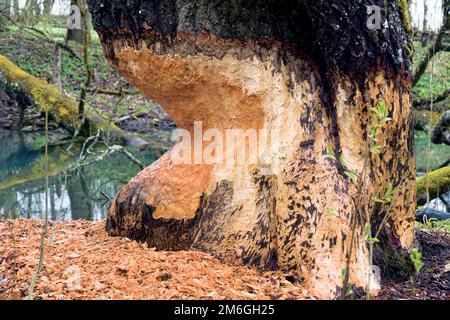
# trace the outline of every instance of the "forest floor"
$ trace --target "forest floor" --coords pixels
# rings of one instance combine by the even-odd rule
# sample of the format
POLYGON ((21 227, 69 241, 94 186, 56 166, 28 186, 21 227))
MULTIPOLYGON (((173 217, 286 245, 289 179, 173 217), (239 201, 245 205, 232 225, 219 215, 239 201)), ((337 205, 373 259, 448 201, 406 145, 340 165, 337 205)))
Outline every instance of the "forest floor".
MULTIPOLYGON (((243 266, 233 266, 222 263, 210 255, 198 252, 158 252, 146 246, 127 239, 109 237, 104 230, 104 223, 96 223, 84 221, 51 222, 46 243, 45 263, 35 291, 35 299, 55 300, 68 299, 236 299, 313 299, 301 285, 287 281, 291 278, 278 272, 259 272, 243 266)), ((17 220, 0 223, 0 299, 25 299, 39 256, 39 231, 43 223, 30 220, 17 220)), ((385 283, 379 299, 450 299, 450 237, 437 231, 417 231, 417 237, 422 247, 424 268, 422 273, 417 277, 414 289, 410 282, 400 283, 385 283)))
MULTIPOLYGON (((198 299, 305 299, 309 296, 304 289, 289 282, 279 273, 260 273, 245 267, 236 267, 224 264, 207 254, 196 252, 157 252, 145 245, 123 238, 115 238, 108 236, 104 229, 104 223, 78 222, 54 222, 50 224, 48 239, 46 243, 45 265, 35 291, 35 299, 198 299)), ((39 253, 39 233, 42 223, 30 220, 11 221, 0 223, 0 299, 25 299, 29 285, 38 261, 39 253)))
POLYGON ((416 238, 421 247, 423 268, 421 272, 414 281, 407 281, 400 283, 395 283, 391 281, 384 283, 383 289, 379 299, 389 299, 393 300, 400 299, 429 299, 450 300, 450 236, 447 232, 443 232, 435 230, 428 230, 422 229, 416 231, 416 238))

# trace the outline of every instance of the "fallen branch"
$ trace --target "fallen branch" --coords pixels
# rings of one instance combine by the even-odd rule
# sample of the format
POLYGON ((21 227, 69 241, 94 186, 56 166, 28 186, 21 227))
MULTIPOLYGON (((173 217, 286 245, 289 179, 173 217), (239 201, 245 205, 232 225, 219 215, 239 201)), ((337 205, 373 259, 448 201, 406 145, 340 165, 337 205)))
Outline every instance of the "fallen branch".
MULTIPOLYGON (((105 156, 110 155, 117 153, 121 153, 126 156, 129 160, 138 166, 143 170, 147 166, 135 157, 122 146, 116 145, 110 146, 105 138, 103 130, 98 130, 96 135, 88 138, 85 142, 83 146, 82 150, 80 154, 80 161, 79 165, 81 166, 86 159, 88 154, 95 154, 91 150, 96 144, 101 143, 105 147, 105 151, 101 155, 99 159, 102 160, 105 156)), ((94 161, 98 161, 96 158, 94 161)))
POLYGON ((126 121, 133 119, 137 120, 138 119, 146 116, 149 113, 143 112, 140 112, 136 113, 132 113, 128 115, 121 117, 114 121, 115 124, 119 124, 126 121))
POLYGON ((124 147, 120 146, 115 146, 119 148, 119 150, 118 151, 125 155, 129 160, 141 168, 141 170, 145 169, 145 164, 143 163, 132 155, 131 153, 127 151, 124 147))
POLYGON ((139 160, 132 155, 122 146, 116 145, 112 146, 107 146, 104 151, 96 156, 89 159, 81 157, 80 159, 82 159, 65 170, 64 171, 65 175, 66 174, 72 173, 81 169, 82 168, 86 167, 101 161, 114 154, 122 153, 123 154, 142 169, 146 166, 139 160))
MULTIPOLYGON (((55 86, 48 83, 25 72, 4 56, 0 55, 0 82, 4 82, 8 90, 14 92, 16 96, 20 96, 26 105, 36 105, 43 114, 47 109, 50 116, 55 120, 57 124, 65 128, 71 133, 74 134, 79 126, 78 117, 78 105, 76 101, 66 95, 55 86)), ((98 129, 102 129, 109 134, 112 140, 121 143, 126 143, 131 146, 138 147, 149 143, 131 133, 124 131, 95 112, 95 110, 86 104, 86 120, 90 126, 90 130, 95 132, 98 129)))
POLYGON ((450 167, 446 167, 429 173, 429 174, 422 177, 418 178, 416 183, 417 191, 417 202, 418 206, 427 204, 427 183, 428 185, 429 198, 432 199, 438 198, 441 194, 445 194, 450 191, 450 167))
POLYGON ((450 213, 438 211, 430 208, 425 208, 425 209, 417 211, 416 214, 416 221, 419 222, 423 223, 432 219, 434 220, 441 221, 450 220, 450 213))
MULTIPOLYGON (((117 91, 113 90, 102 89, 96 88, 88 88, 86 91, 91 94, 100 94, 107 95, 116 96, 120 97, 130 95, 137 95, 142 94, 141 92, 137 91, 130 91, 121 89, 117 91)), ((82 90, 82 88, 80 87, 74 87, 75 90, 82 90)))
POLYGON ((129 91, 123 90, 115 91, 111 90, 95 89, 89 89, 88 91, 89 93, 100 94, 117 96, 136 95, 142 94, 138 91, 129 91))

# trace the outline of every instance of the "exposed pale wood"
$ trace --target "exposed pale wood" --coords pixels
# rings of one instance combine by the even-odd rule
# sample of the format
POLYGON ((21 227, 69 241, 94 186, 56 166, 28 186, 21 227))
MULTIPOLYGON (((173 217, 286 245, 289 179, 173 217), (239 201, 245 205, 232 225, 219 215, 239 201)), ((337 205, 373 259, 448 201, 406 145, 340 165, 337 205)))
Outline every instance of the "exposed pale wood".
MULTIPOLYGON (((347 1, 335 1, 332 8, 329 1, 298 1, 281 8, 278 1, 251 3, 225 0, 206 7, 189 1, 177 2, 173 7, 167 2, 137 2, 131 10, 122 2, 89 1, 95 25, 112 66, 148 97, 163 107, 178 126, 193 133, 195 121, 202 121, 202 130, 215 129, 222 133, 231 128, 268 130, 270 135, 280 134, 278 148, 243 143, 239 148, 251 150, 259 147, 271 162, 215 164, 178 165, 173 162, 174 148, 128 183, 113 200, 110 207, 107 228, 110 235, 130 237, 162 250, 180 250, 195 249, 211 253, 228 262, 249 264, 261 269, 280 270, 293 275, 316 297, 333 299, 344 292, 342 270, 349 264, 350 284, 365 291, 370 267, 363 219, 355 217, 354 199, 361 193, 357 184, 346 177, 342 164, 323 157, 328 145, 334 146, 337 156, 342 155, 349 167, 361 171, 366 161, 367 128, 371 118, 371 109, 384 99, 392 120, 385 125, 379 138, 382 143, 382 153, 369 155, 367 193, 383 195, 389 183, 393 183, 397 191, 391 204, 375 207, 368 199, 357 204, 375 212, 374 227, 388 214, 387 224, 380 237, 395 257, 405 257, 413 242, 416 194, 411 105, 410 97, 411 81, 409 58, 403 49, 408 44, 405 28, 399 21, 406 20, 405 11, 390 2, 393 26, 402 31, 401 40, 389 42, 390 50, 379 52, 372 33, 363 28, 335 31, 342 14, 351 14, 356 27, 367 20, 367 7, 348 7, 347 1), (357 29, 364 45, 350 45, 357 29), (136 15, 141 10, 140 26, 125 17, 136 15), (351 237, 353 222, 356 221, 355 238, 351 237), (122 21, 114 20, 113 16, 123 16, 122 21), (367 42, 375 52, 368 53, 367 42), (337 216, 329 215, 330 210, 337 211, 337 216)), ((398 263, 387 257, 383 263, 398 263)), ((372 289, 375 294, 380 285, 375 283, 372 289)))

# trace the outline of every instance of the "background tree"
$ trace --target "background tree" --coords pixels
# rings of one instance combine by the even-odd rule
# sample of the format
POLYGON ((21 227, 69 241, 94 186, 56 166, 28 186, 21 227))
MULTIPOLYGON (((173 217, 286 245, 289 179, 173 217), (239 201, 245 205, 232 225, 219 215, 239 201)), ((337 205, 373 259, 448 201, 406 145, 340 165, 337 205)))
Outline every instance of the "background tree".
POLYGON ((55 1, 56 0, 44 0, 43 3, 43 11, 44 15, 49 16, 51 14, 55 1))
POLYGON ((9 0, 0 0, 0 32, 4 30, 7 18, 10 17, 11 9, 11 1, 9 0))
POLYGON ((78 9, 74 9, 73 5, 79 8, 78 3, 79 5, 79 0, 71 0, 71 11, 70 16, 72 20, 74 23, 68 28, 67 33, 66 39, 69 41, 75 41, 81 44, 84 44, 84 29, 81 16, 81 11, 78 9))
POLYGON ((14 0, 13 3, 13 10, 15 19, 17 19, 20 15, 19 0, 14 0))

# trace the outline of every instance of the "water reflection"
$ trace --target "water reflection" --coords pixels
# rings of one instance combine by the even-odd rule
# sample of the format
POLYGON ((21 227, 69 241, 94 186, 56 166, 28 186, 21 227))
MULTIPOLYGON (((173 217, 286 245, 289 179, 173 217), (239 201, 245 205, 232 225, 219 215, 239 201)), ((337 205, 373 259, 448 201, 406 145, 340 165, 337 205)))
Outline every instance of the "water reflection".
MULTIPOLYGON (((125 184, 140 171, 139 167, 132 163, 124 156, 120 154, 113 155, 102 161, 86 167, 69 174, 60 173, 78 159, 65 153, 61 147, 50 148, 49 159, 49 171, 52 176, 49 180, 49 199, 48 208, 50 220, 64 220, 83 219, 99 221, 106 218, 109 200, 125 184)), ((2 148, 0 154, 0 211, 4 218, 22 218, 43 219, 45 210, 45 158, 42 151, 35 151, 19 142, 18 138, 13 136, 9 133, 0 133, 0 144, 2 148)), ((144 163, 149 164, 158 159, 163 151, 154 151, 139 152, 136 156, 144 163)))
MULTIPOLYGON (((106 218, 110 198, 125 184, 141 170, 120 153, 67 175, 60 172, 78 160, 64 152, 62 147, 55 147, 50 149, 49 156, 49 172, 51 176, 49 188, 49 217, 53 220, 70 220, 74 219, 101 220, 106 218)), ((10 132, 0 132, 0 213, 4 213, 2 218, 22 218, 43 219, 45 210, 45 159, 42 151, 36 151, 39 137, 10 132)), ((426 135, 419 132, 416 136, 416 154, 419 171, 425 171, 428 140, 426 135)), ((450 157, 450 146, 433 146, 431 154, 431 166, 435 167, 450 157)), ((154 162, 163 152, 159 150, 134 153, 140 160, 147 164, 154 162)), ((445 205, 441 200, 437 200, 430 204, 445 212, 445 205)), ((450 203, 449 194, 447 198, 450 203)))
POLYGON ((421 131, 415 131, 415 148, 416 156, 417 170, 419 173, 423 173, 427 171, 428 163, 429 159, 430 169, 433 170, 438 169, 441 165, 450 159, 450 147, 444 144, 440 145, 433 145, 429 152, 429 136, 425 132, 421 131))

